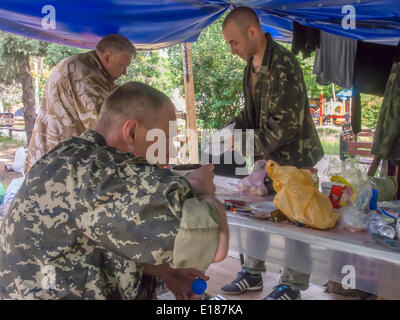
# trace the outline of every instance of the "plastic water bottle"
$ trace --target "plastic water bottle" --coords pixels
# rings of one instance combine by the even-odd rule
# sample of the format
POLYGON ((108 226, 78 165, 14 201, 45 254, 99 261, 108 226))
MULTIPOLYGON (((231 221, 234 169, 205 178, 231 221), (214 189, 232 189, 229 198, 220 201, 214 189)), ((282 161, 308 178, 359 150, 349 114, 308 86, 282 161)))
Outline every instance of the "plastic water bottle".
POLYGON ((199 278, 195 280, 194 280, 192 284, 192 289, 193 293, 197 295, 201 295, 204 294, 207 288, 207 284, 205 280, 199 278))
POLYGON ((369 209, 372 210, 377 210, 377 204, 378 194, 378 190, 374 189, 372 189, 372 194, 371 199, 369 205, 369 209))
POLYGON ((3 200, 5 191, 3 184, 1 182, 1 177, 0 180, 0 204, 1 206, 3 204, 3 200))

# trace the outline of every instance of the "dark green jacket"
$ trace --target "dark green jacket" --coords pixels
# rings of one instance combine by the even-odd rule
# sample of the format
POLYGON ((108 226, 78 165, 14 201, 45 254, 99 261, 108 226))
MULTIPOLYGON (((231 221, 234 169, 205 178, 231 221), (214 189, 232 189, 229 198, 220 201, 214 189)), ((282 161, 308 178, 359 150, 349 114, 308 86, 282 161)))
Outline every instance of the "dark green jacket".
POLYGON ((254 152, 256 156, 261 155, 264 159, 277 161, 280 165, 292 165, 298 167, 313 167, 323 156, 323 151, 309 108, 309 104, 305 85, 300 65, 292 53, 273 41, 270 34, 266 33, 267 44, 258 80, 255 87, 255 101, 252 97, 250 83, 250 76, 252 59, 249 60, 244 72, 244 87, 245 107, 235 119, 235 129, 255 129, 254 145, 254 152))
POLYGON ((375 155, 385 160, 392 160, 395 164, 400 164, 400 62, 398 62, 393 64, 384 95, 384 99, 382 105, 374 137, 373 146, 371 152, 375 155))

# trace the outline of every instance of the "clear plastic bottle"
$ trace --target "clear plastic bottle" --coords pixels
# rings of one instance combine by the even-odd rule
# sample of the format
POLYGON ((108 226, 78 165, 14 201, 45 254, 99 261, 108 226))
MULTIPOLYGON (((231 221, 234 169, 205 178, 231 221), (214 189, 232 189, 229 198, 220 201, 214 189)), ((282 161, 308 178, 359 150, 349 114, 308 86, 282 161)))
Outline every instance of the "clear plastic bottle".
POLYGON ((311 173, 313 179, 314 185, 314 186, 318 191, 319 189, 319 183, 318 170, 317 168, 303 167, 301 169, 309 170, 311 173))
POLYGON ((319 187, 319 184, 318 169, 316 168, 312 168, 310 169, 314 182, 314 186, 318 191, 319 187))

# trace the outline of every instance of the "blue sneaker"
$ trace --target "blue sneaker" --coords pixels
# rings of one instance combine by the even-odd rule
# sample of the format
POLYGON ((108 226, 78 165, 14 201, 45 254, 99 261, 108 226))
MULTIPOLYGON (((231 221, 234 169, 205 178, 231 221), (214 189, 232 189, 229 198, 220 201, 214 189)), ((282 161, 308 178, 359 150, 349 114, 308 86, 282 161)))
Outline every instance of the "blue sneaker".
POLYGON ((279 284, 273 288, 273 291, 267 296, 262 300, 301 300, 301 297, 300 290, 292 288, 292 287, 287 285, 281 284, 279 284))
POLYGON ((237 276, 235 280, 229 284, 221 288, 224 293, 231 294, 240 294, 246 291, 255 291, 263 289, 263 280, 261 274, 251 274, 245 271, 242 271, 237 274, 237 276))

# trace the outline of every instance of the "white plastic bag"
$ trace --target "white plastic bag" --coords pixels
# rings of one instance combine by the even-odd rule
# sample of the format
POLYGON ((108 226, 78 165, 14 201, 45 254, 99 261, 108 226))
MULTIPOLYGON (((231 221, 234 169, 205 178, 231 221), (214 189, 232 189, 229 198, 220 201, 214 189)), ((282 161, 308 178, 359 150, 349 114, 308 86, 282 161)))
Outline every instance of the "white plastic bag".
POLYGON ((265 176, 267 175, 266 168, 267 160, 258 160, 254 165, 252 173, 248 176, 238 181, 237 185, 240 193, 245 196, 248 192, 255 196, 264 196, 268 195, 268 190, 264 182, 265 176))
POLYGON ((19 147, 16 151, 14 161, 12 165, 12 169, 17 172, 24 174, 24 168, 26 157, 26 151, 23 147, 19 147))

